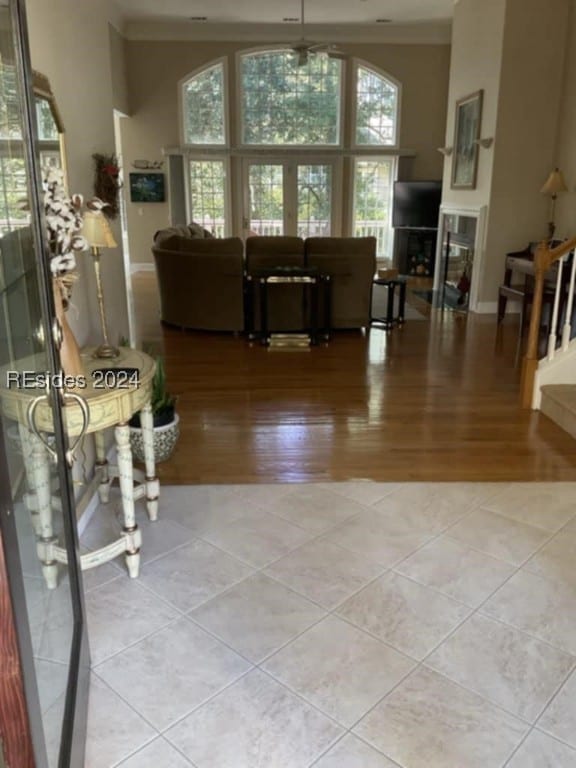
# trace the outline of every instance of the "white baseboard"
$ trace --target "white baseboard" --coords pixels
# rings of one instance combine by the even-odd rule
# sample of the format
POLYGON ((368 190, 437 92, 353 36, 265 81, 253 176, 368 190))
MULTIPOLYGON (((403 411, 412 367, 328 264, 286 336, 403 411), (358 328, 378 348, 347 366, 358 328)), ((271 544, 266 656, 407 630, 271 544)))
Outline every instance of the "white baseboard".
POLYGON ((131 274, 134 274, 138 272, 155 272, 155 264, 147 262, 143 263, 133 262, 132 261, 130 269, 131 274))

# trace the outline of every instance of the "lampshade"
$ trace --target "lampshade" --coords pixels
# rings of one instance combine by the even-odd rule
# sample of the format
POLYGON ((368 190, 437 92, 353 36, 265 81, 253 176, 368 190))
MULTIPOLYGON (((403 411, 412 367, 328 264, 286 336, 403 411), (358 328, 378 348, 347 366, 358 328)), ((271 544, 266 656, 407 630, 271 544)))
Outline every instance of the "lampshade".
POLYGON ((83 224, 82 233, 89 245, 94 248, 115 248, 117 244, 114 238, 106 217, 99 211, 87 211, 83 217, 83 224))
POLYGON ((568 189, 562 173, 557 167, 550 174, 540 191, 546 195, 555 196, 560 192, 564 192, 568 189))

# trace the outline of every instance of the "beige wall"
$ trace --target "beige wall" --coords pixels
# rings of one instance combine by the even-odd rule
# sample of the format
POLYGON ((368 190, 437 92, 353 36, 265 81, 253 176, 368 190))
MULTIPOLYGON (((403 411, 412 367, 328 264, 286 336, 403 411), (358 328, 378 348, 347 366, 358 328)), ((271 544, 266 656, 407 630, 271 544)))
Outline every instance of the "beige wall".
MULTIPOLYGON (((129 41, 127 45, 128 80, 131 111, 130 119, 122 121, 122 151, 126 169, 134 159, 162 160, 161 148, 179 145, 178 82, 194 70, 219 57, 229 56, 229 71, 231 87, 235 84, 234 55, 237 51, 254 47, 251 43, 201 42, 129 41)), ((342 43, 341 47, 349 54, 384 70, 402 83, 401 147, 415 150, 415 158, 406 166, 411 178, 440 178, 442 171, 441 157, 435 149, 444 142, 446 104, 450 50, 448 45, 409 45, 342 43)), ((131 260, 135 263, 152 262, 150 248, 154 232, 170 223, 168 204, 131 204, 127 199, 127 210, 131 260)))
MULTIPOLYGON (((481 136, 495 136, 498 106, 500 73, 502 54, 505 0, 461 0, 455 5, 452 32, 452 48, 446 131, 444 146, 454 147, 455 107, 457 100, 479 90, 483 89, 483 100, 481 130, 481 136)), ((492 178, 492 150, 479 152, 476 190, 451 190, 451 180, 453 155, 445 158, 444 165, 443 190, 443 203, 458 206, 485 206, 489 201, 492 178)))
POLYGON ((478 299, 483 310, 494 310, 498 287, 503 277, 505 254, 545 235, 549 201, 538 192, 555 162, 562 87, 566 21, 570 0, 459 0, 455 7, 446 144, 452 146, 454 142, 454 107, 456 99, 479 89, 484 89, 484 99, 481 136, 495 138, 491 149, 480 149, 477 185, 475 190, 450 190, 451 158, 445 160, 443 203, 460 207, 487 205, 484 251, 476 254, 474 269, 480 269, 478 299))
MULTIPOLYGON (((95 152, 114 153, 113 105, 109 22, 119 23, 114 0, 100 0, 96 2, 78 2, 74 0, 26 0, 32 66, 49 77, 64 124, 70 191, 90 197, 93 193, 93 163, 91 155, 95 152)), ((99 325, 92 264, 89 252, 78 256, 80 279, 75 287, 72 301, 75 307, 69 313, 69 320, 81 345, 99 341, 99 325)), ((115 342, 120 334, 127 335, 127 309, 122 256, 119 248, 105 253, 103 260, 103 278, 111 337, 115 342)), ((121 242, 119 225, 116 221, 113 226, 117 242, 121 242)))
POLYGON ((109 25, 111 72, 112 99, 114 108, 124 114, 129 114, 130 110, 128 92, 126 65, 126 42, 124 38, 116 28, 111 24, 109 25))
POLYGON ((576 235, 576 0, 572 0, 569 19, 566 26, 567 32, 567 43, 566 74, 561 102, 561 112, 559 134, 559 146, 556 160, 564 174, 569 192, 559 195, 557 202, 556 214, 557 232, 559 237, 572 237, 576 235))

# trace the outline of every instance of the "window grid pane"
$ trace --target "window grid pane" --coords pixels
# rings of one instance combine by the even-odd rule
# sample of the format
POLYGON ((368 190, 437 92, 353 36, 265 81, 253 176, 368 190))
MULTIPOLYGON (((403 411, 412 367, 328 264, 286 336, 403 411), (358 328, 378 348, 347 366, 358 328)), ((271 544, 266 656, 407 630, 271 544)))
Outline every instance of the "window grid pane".
POLYGON ((191 78, 183 87, 185 140, 186 144, 219 145, 225 145, 224 108, 224 65, 220 63, 191 78))
POLYGON ((356 144, 370 146, 385 145, 394 145, 396 141, 397 101, 398 91, 397 87, 383 77, 372 71, 362 67, 358 67, 357 72, 356 133, 356 144))
POLYGON ((190 191, 192 214, 193 221, 209 231, 216 237, 224 237, 226 230, 226 167, 223 161, 190 160, 190 191))
POLYGON ((284 235, 284 219, 283 166, 279 164, 258 164, 250 165, 249 172, 250 230, 252 234, 261 235, 284 235))
POLYGON ((298 66, 297 56, 287 50, 246 55, 242 57, 242 140, 244 144, 259 145, 337 145, 340 141, 340 98, 342 67, 340 61, 319 55, 312 55, 304 66, 298 66))
POLYGON ((331 205, 332 183, 332 167, 328 165, 298 165, 298 236, 303 237, 321 236, 326 237, 331 235, 331 205))
POLYGON ((354 237, 373 236, 377 238, 377 257, 382 258, 391 256, 391 206, 393 175, 393 160, 389 159, 358 160, 355 165, 354 192, 354 237))
POLYGON ((29 223, 30 215, 23 204, 28 198, 28 186, 24 159, 19 157, 10 158, 0 156, 0 174, 2 181, 0 188, 0 232, 2 236, 16 228, 25 226, 29 223))

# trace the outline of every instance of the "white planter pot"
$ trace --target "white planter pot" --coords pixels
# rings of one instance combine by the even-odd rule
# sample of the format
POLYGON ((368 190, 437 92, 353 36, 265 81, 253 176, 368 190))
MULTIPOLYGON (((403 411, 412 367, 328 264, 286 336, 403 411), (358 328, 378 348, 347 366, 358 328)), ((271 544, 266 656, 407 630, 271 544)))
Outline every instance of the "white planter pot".
MULTIPOLYGON (((179 436, 179 415, 175 414, 174 420, 166 425, 158 427, 154 427, 154 435, 153 439, 155 459, 157 463, 167 460, 172 454, 179 436)), ((141 428, 135 427, 130 427, 130 440, 133 457, 142 462, 144 461, 144 449, 141 428)))

